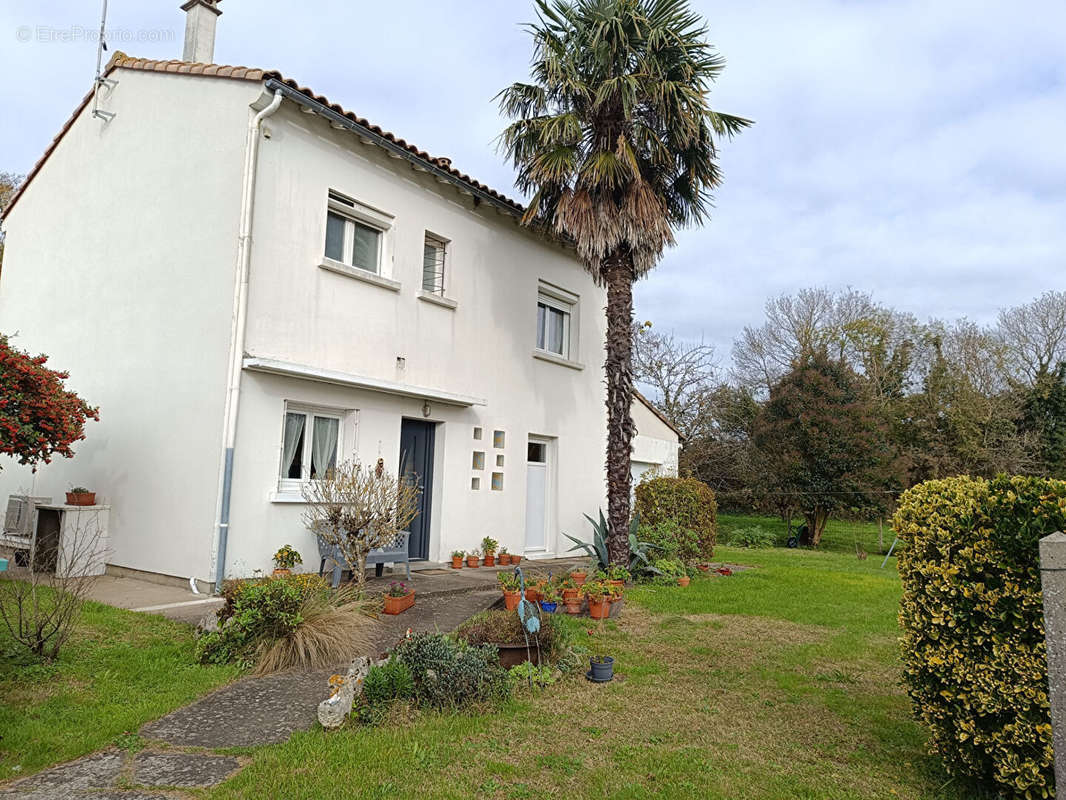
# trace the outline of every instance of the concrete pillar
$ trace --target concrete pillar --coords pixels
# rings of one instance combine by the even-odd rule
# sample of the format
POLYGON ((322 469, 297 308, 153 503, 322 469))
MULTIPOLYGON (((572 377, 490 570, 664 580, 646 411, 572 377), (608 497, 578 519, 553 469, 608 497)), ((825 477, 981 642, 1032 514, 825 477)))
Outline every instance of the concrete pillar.
POLYGON ((1057 787, 1066 787, 1066 533, 1057 532, 1040 540, 1039 547, 1047 653, 1049 688, 1055 759, 1055 778, 1057 787))

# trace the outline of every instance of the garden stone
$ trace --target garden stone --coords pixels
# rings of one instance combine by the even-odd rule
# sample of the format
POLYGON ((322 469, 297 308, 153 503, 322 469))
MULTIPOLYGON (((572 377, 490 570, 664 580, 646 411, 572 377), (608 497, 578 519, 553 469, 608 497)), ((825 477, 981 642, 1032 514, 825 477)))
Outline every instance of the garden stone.
POLYGON ((103 789, 113 786, 123 768, 123 754, 105 751, 87 756, 72 762, 49 769, 14 784, 10 788, 0 791, 0 797, 17 797, 29 800, 38 800, 72 797, 93 788, 103 789))
POLYGON ((151 786, 205 787, 220 783, 240 767, 239 761, 234 757, 198 754, 141 752, 137 755, 134 762, 134 783, 151 786))
POLYGON ((326 729, 335 729, 340 727, 352 709, 356 697, 361 694, 364 680, 371 667, 385 663, 385 660, 373 660, 368 657, 360 657, 353 662, 346 675, 337 682, 335 676, 329 680, 333 687, 331 696, 319 703, 317 713, 320 724, 326 729))
POLYGON ((1066 534, 1058 532, 1041 539, 1039 545, 1040 564, 1047 651, 1050 708, 1053 728, 1052 733, 1055 761, 1055 772, 1056 786, 1066 786, 1066 534))

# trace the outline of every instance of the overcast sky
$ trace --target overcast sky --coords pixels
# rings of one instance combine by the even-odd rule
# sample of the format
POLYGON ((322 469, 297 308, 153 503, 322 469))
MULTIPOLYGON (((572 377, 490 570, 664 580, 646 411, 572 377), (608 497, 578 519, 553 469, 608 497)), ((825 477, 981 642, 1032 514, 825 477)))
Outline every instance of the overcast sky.
MULTIPOLYGON (((725 180, 708 226, 683 232, 651 277, 637 286, 637 316, 684 336, 714 341, 724 359, 742 326, 760 323, 765 298, 813 285, 867 290, 886 303, 925 317, 994 319, 996 309, 1066 285, 1066 2, 1062 0, 848 0, 752 0, 728 2, 695 1, 728 65, 712 96, 714 108, 753 118, 757 125, 721 151, 725 180)), ((340 0, 222 0, 215 61, 276 69, 436 155, 451 156, 457 167, 514 197, 512 172, 495 151, 493 141, 503 124, 491 99, 506 83, 526 77, 531 44, 520 24, 532 18, 529 0, 415 0, 387 3, 340 0)), ((0 91, 0 170, 27 172, 88 88, 94 71, 100 1, 5 0, 0 9, 0 70, 8 77, 0 91)), ((111 48, 150 58, 180 58, 184 19, 178 0, 110 0, 111 48)))

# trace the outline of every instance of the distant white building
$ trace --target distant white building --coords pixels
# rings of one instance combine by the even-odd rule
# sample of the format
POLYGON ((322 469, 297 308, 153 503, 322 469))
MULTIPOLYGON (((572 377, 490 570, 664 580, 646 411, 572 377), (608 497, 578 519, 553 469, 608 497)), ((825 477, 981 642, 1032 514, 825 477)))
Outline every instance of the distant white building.
MULTIPOLYGON (((289 542, 314 566, 316 544, 302 524, 301 485, 343 459, 413 465, 426 487, 410 543, 412 558, 438 561, 491 535, 510 550, 538 558, 569 549, 560 531, 587 536, 583 515, 604 506, 605 417, 602 362, 605 297, 569 249, 518 225, 522 207, 462 172, 275 72, 186 61, 148 61, 115 54, 98 97, 86 96, 5 211, 6 251, 0 286, 0 327, 19 348, 50 355, 50 365, 70 371, 69 386, 102 411, 72 460, 59 459, 33 473, 10 462, 0 470, 0 498, 19 493, 59 498, 71 484, 85 484, 110 505, 111 566, 203 582, 269 568, 271 554, 289 542)), ((678 437, 639 401, 633 473, 654 467, 676 471, 678 437)), ((191 2, 186 58, 211 61, 215 4, 191 2)))

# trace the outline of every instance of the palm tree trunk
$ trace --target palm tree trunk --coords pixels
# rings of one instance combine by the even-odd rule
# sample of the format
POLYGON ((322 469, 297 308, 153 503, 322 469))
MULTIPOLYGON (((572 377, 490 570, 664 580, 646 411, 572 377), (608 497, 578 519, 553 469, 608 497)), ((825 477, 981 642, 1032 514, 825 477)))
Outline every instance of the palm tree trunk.
POLYGON ((611 563, 628 566, 630 556, 628 534, 630 515, 631 467, 631 445, 634 429, 631 413, 633 389, 632 353, 633 349, 633 333, 632 329, 633 307, 632 288, 635 274, 631 255, 628 250, 618 250, 606 257, 601 267, 601 276, 607 287, 607 330, 605 339, 608 428, 606 463, 608 498, 608 555, 611 563))

